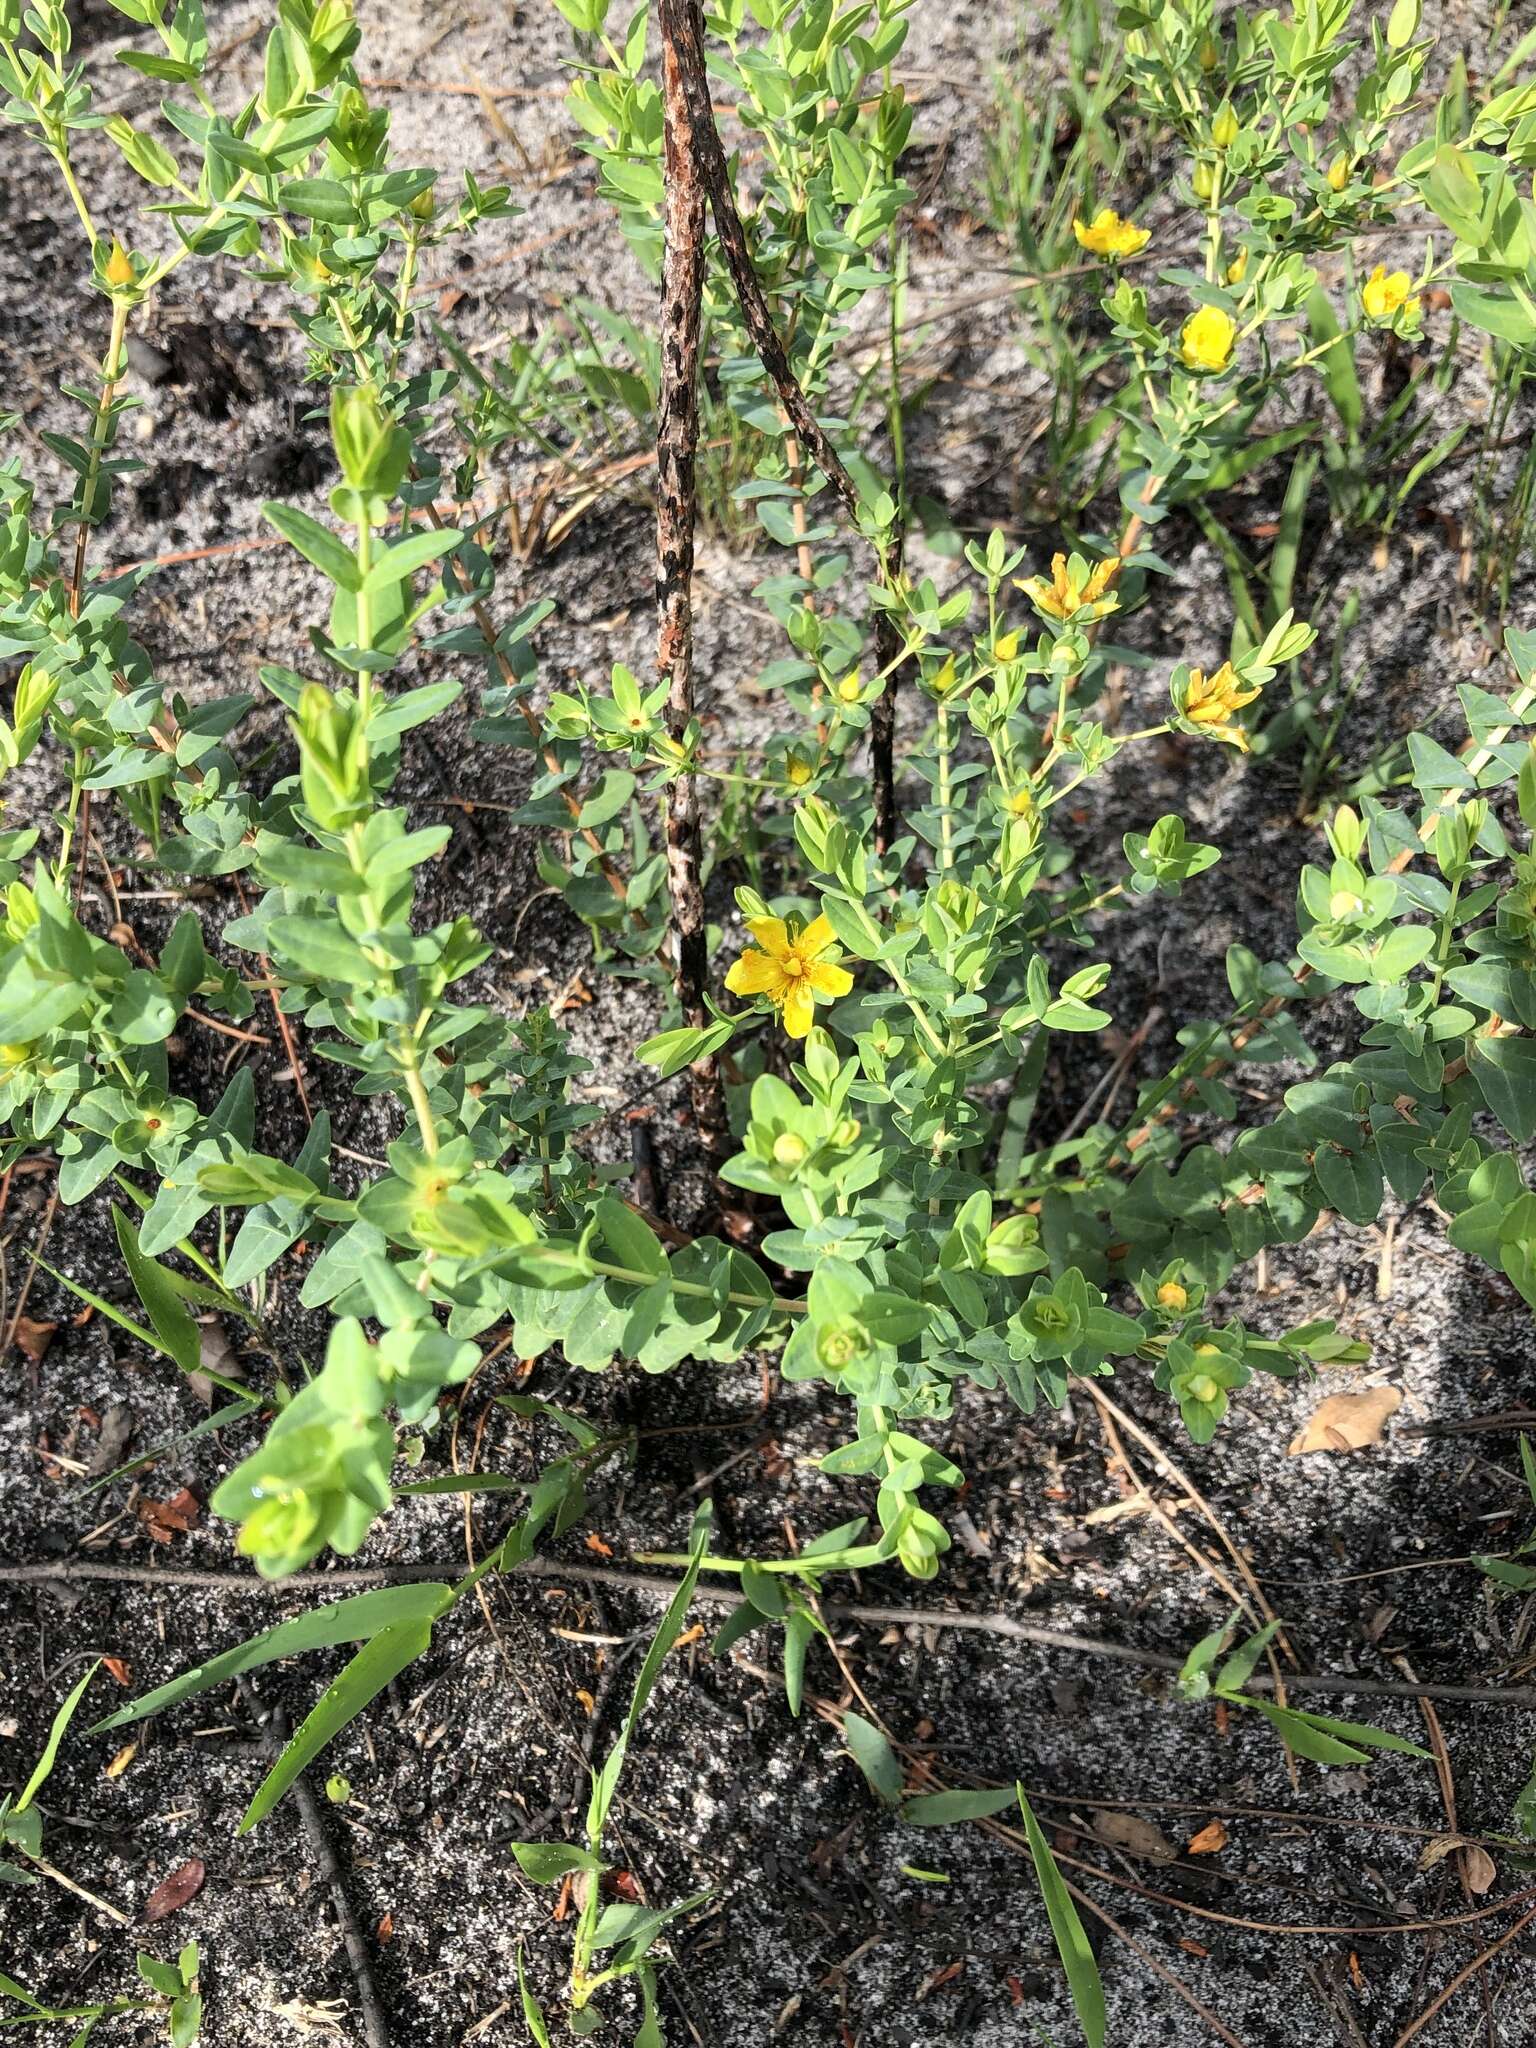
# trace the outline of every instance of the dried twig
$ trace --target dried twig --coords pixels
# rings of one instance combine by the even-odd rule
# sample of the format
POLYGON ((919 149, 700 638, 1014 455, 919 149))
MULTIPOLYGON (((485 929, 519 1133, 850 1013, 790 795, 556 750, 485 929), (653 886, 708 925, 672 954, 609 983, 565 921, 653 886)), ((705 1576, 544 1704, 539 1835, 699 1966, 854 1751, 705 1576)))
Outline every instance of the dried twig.
MULTIPOLYGON (((693 31, 690 0, 662 0, 665 209, 657 444, 657 673, 667 686, 667 723, 673 743, 684 746, 694 715, 691 589, 696 529, 697 386, 704 272, 705 195, 693 115, 683 82, 683 48, 693 31)), ((698 779, 687 770, 673 777, 667 792, 666 835, 676 995, 686 1024, 701 1031, 712 1021, 705 999, 708 970, 698 779)), ((695 1125, 710 1159, 723 1160, 729 1139, 723 1084, 716 1056, 709 1055, 689 1067, 695 1125)))
MULTIPOLYGON (((320 1874, 330 1893, 357 1991, 366 2048, 391 2048, 384 2003, 373 1976, 369 1947, 351 1903, 341 1865, 315 1796, 302 1771, 294 1778, 291 1791, 320 1874)), ((261 1750, 271 1758, 281 1753, 290 1733, 283 1713, 267 1709, 244 1676, 236 1682, 262 1732, 261 1750)))
MULTIPOLYGON (((755 267, 735 198, 728 164, 711 107, 703 49, 703 16, 696 0, 671 0, 672 25, 667 46, 675 52, 692 127, 691 147, 708 196, 726 266, 748 334, 800 442, 835 491, 856 525, 861 509, 856 485, 813 411, 791 367, 755 267)), ((882 608, 876 618, 875 651, 877 666, 886 673, 883 694, 872 709, 871 764, 876 847, 884 852, 894 838, 897 824, 893 779, 895 664, 904 644, 894 621, 882 608)), ((881 583, 890 584, 899 564, 882 557, 877 565, 881 583)))
MULTIPOLYGON (((46 1563, 6 1565, 6 1584, 92 1583, 181 1586, 289 1598, 310 1590, 350 1590, 383 1582, 451 1578, 461 1569, 457 1563, 438 1562, 305 1572, 286 1581, 267 1581, 243 1572, 125 1564, 99 1564, 78 1558, 46 1563)), ((835 1620, 889 1626, 951 1629, 990 1635, 1169 1673, 1179 1672, 1184 1661, 1177 1656, 1031 1623, 998 1611, 978 1614, 827 1601, 823 1610, 835 1620)), ((1292 1673, 1284 1681, 1289 1691, 1347 1696, 1440 1700, 1536 1709, 1536 1687, 1394 1682, 1353 1675, 1292 1673)), ((534 1556, 517 1567, 517 1575, 554 1581, 567 1580, 595 1584, 665 1602, 675 1594, 678 1582, 663 1575, 534 1556)), ((734 1609, 744 1597, 736 1590, 700 1583, 693 1596, 700 1604, 734 1609)), ((1274 1681, 1258 1673, 1249 1682, 1250 1691, 1270 1692, 1274 1681)))

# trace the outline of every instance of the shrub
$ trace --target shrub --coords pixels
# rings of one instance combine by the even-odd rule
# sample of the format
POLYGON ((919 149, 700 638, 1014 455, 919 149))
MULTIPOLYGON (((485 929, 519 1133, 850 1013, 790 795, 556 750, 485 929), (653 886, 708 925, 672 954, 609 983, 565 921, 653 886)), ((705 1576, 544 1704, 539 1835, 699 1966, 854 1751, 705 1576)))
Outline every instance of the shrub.
MULTIPOLYGON (((886 75, 906 32, 901 0, 730 0, 707 24, 712 69, 761 152, 747 205, 715 133, 698 16, 677 0, 611 34, 604 0, 560 0, 584 56, 569 103, 622 231, 663 284, 659 337, 593 328, 555 380, 488 377, 418 316, 421 258, 512 210, 508 193, 394 163, 386 118, 357 83, 358 28, 343 0, 282 0, 255 100, 223 114, 205 88, 201 8, 114 0, 164 48, 122 58, 169 89, 153 133, 94 111, 60 0, 0 0, 0 79, 75 210, 105 344, 75 432, 44 437, 74 483, 65 502, 43 504, 18 454, 1 469, 0 648, 15 678, 3 767, 46 757, 59 805, 5 832, 0 1056, 6 1163, 51 1150, 63 1203, 106 1196, 144 1321, 68 1282, 183 1372, 202 1370, 197 1313, 261 1324, 259 1285, 301 1237, 319 1246, 299 1299, 331 1319, 321 1367, 289 1357, 223 1414, 273 1418, 213 1498, 243 1553, 274 1578, 358 1545, 395 1500, 398 1441, 480 1366, 487 1332, 594 1372, 773 1353, 786 1379, 823 1381, 847 1404, 848 1436, 823 1469, 873 1483, 873 1509, 800 1559, 740 1563, 744 1622, 779 1625, 793 1703, 824 1574, 887 1560, 926 1580, 950 1544, 942 1501, 964 1478, 939 1445, 957 1384, 1002 1390, 1026 1412, 1063 1401, 1074 1377, 1145 1370, 1201 1442, 1256 1372, 1288 1378, 1365 1353, 1326 1321, 1261 1336, 1219 1306, 1234 1269, 1336 1215, 1359 1225, 1431 1188, 1456 1246, 1483 1255, 1536 1304, 1536 1205, 1513 1147, 1536 1136, 1536 757, 1521 733, 1536 707, 1536 635, 1509 632, 1510 694, 1461 683, 1462 746, 1411 734, 1407 800, 1334 806, 1300 885, 1293 956, 1228 951, 1229 1012, 1181 1021, 1182 1054, 1118 1122, 1087 1102, 1069 1138, 1037 1136, 1035 1108, 1054 1040, 1109 1028, 1107 922, 1191 889, 1219 857, 1175 816, 1126 815, 1121 872, 1087 873, 1059 823, 1083 785, 1170 736, 1236 751, 1318 735, 1317 718, 1271 707, 1315 640, 1273 573, 1214 669, 1134 655, 1109 637, 1163 589, 1156 526, 1299 445, 1287 395, 1314 384, 1361 430, 1355 350, 1418 338, 1442 276, 1461 315, 1529 351, 1529 86, 1412 134, 1427 55, 1417 0, 1365 21, 1348 1, 1218 20, 1209 0, 1121 8, 1115 78, 1201 221, 1199 267, 1179 267, 1085 175, 1069 263, 1103 281, 1098 311, 1052 297, 1049 344, 1071 351, 1095 320, 1114 383, 1096 462, 1112 455, 1120 525, 1037 554, 997 531, 969 541, 943 585, 906 562, 899 302, 910 107, 886 75), (92 541, 122 476, 127 332, 174 270, 232 258, 299 321, 341 475, 321 515, 275 501, 269 525, 318 574, 307 671, 264 665, 290 744, 273 777, 241 738, 252 698, 166 690, 131 624, 152 565, 113 573, 92 541), (413 824, 393 792, 407 738, 455 705, 476 677, 475 743, 526 754, 533 782, 513 821, 544 834, 541 875, 592 933, 594 957, 654 991, 660 1028, 637 1049, 663 1084, 687 1072, 701 1148, 721 1184, 751 1198, 755 1241, 665 1239, 583 1146, 582 1062, 545 1011, 516 1018, 460 992, 490 950, 465 916, 423 928, 417 882, 451 828, 413 824), (658 436, 662 631, 658 670, 540 691, 535 647, 548 600, 504 612, 482 499, 496 449, 514 432, 569 450, 572 391, 658 436), (732 450, 711 484, 721 525, 755 523, 774 555, 756 593, 783 629, 769 736, 711 757, 693 704, 688 611, 702 358, 710 413, 732 450), (186 1014, 237 1033, 268 1010, 276 1028, 400 1107, 386 1163, 343 1193, 325 1110, 292 1160, 266 1151, 249 1072, 210 1102, 179 1091, 167 1043, 186 1014), (188 906, 153 957, 91 927, 79 901, 94 830, 110 809, 168 882, 252 890, 216 945, 188 906), (143 224, 98 221, 74 157, 81 133, 100 129, 149 187, 143 224), (1449 227, 1411 272, 1374 256, 1409 188, 1449 227), (1240 1060, 1302 1071, 1267 1120, 1246 1121, 1226 1075, 1240 1060), (1319 1072, 1303 1019, 1321 997, 1355 1017, 1350 1049, 1319 1072), (754 864, 727 935, 723 870, 750 817, 754 864), (882 341, 863 375, 839 360, 857 321, 882 341), (1121 716, 1105 680, 1130 661, 1136 710, 1121 716)), ((252 1804, 253 1823, 336 1728, 421 1650, 470 1581, 348 1601, 230 1655, 251 1662, 332 1641, 366 1644, 252 1804)), ((572 1439, 485 1570, 507 1570, 581 1514, 585 1479, 612 1447, 582 1420, 531 1402, 572 1439)), ((119 1722, 231 1674, 227 1658, 113 1718, 119 1722)), ((1062 253, 1066 210, 1058 206, 1025 245, 1062 253)), ((994 200, 1041 203, 1038 170, 994 200)), ((1097 469, 1062 494, 1086 515, 1097 469)))

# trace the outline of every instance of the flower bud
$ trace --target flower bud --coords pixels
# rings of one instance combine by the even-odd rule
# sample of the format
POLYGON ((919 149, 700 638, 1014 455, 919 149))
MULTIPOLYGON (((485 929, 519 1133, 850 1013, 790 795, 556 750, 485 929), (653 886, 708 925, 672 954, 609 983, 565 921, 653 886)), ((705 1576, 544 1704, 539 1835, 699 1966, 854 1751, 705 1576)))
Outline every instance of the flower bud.
POLYGON ((136 279, 135 269, 131 258, 115 235, 112 246, 104 266, 104 275, 108 286, 114 290, 120 290, 133 285, 136 279))
POLYGON ((1219 150, 1227 150, 1240 134, 1240 125, 1230 105, 1225 102, 1213 120, 1211 131, 1212 144, 1219 150))
POLYGON ((1327 183, 1333 192, 1340 193, 1345 189, 1350 177, 1350 166, 1347 154, 1341 150, 1330 163, 1326 176, 1327 183))

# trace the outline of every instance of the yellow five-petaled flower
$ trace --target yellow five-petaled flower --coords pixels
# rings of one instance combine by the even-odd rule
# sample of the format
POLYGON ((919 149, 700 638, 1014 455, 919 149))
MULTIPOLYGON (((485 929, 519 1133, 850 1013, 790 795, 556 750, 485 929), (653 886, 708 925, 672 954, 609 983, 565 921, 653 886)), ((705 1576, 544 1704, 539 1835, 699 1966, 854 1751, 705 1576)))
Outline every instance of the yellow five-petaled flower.
POLYGON ((1245 686, 1228 660, 1209 676, 1197 668, 1191 669, 1181 709, 1184 718, 1216 739, 1228 742, 1246 752, 1249 746, 1248 735, 1236 721, 1236 712, 1258 698, 1262 691, 1257 683, 1245 686))
POLYGON ((829 919, 823 913, 798 933, 792 933, 785 920, 774 917, 748 919, 747 928, 757 946, 745 952, 733 965, 725 977, 726 988, 739 995, 762 995, 781 1012, 785 1031, 792 1039, 805 1039, 812 1025, 816 998, 831 1000, 846 995, 853 986, 851 974, 826 956, 834 950, 837 941, 829 919))
POLYGON ((1362 302, 1365 313, 1373 320, 1388 320, 1405 308, 1410 315, 1417 308, 1417 301, 1411 294, 1411 280, 1407 272, 1400 270, 1389 274, 1383 264, 1377 264, 1362 289, 1362 302))
POLYGON ((1088 224, 1079 218, 1073 219, 1073 232, 1080 245, 1093 254, 1113 260, 1121 260, 1136 255, 1150 241, 1150 231, 1137 227, 1107 207, 1099 210, 1088 224))
POLYGON ((1225 368, 1231 356, 1237 334, 1236 322, 1219 307, 1207 305, 1201 307, 1185 321, 1180 338, 1180 350, 1184 362, 1189 368, 1217 372, 1225 368))
POLYGON ((1070 559, 1060 551, 1053 556, 1051 580, 1038 576, 1026 579, 1014 579, 1015 585, 1049 618, 1065 621, 1087 610, 1095 618, 1106 616, 1119 606, 1111 592, 1123 565, 1118 556, 1101 561, 1090 569, 1080 556, 1070 559))

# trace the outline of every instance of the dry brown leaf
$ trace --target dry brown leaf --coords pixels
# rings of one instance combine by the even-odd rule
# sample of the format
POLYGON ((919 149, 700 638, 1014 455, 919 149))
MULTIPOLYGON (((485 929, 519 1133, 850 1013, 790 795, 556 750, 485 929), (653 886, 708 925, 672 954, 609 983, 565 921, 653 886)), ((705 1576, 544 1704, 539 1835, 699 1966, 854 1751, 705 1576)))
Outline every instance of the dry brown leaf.
POLYGON ((188 1384, 205 1407, 213 1407, 216 1384, 213 1375, 243 1383, 249 1377, 245 1365, 233 1348, 222 1323, 217 1316, 210 1316, 199 1321, 199 1353, 202 1370, 188 1374, 188 1384))
POLYGON ((1478 1897, 1486 1894, 1494 1883, 1497 1875, 1496 1867, 1490 1853, 1479 1843, 1469 1843, 1462 1849, 1460 1859, 1462 1875, 1469 1891, 1478 1897))
POLYGON ((135 1411, 127 1401, 117 1400, 108 1404, 102 1416, 99 1437, 86 1467, 87 1477, 94 1479, 104 1477, 122 1462, 134 1436, 136 1425, 135 1411))
POLYGON ((1347 1453, 1380 1443, 1386 1420, 1400 1408, 1403 1397, 1400 1389, 1382 1384, 1356 1392, 1333 1394, 1324 1399, 1288 1447, 1290 1457, 1318 1452, 1347 1453))
POLYGON ((103 1666, 116 1683, 127 1688, 132 1682, 132 1673, 130 1664, 123 1658, 113 1655, 104 1655, 101 1660, 103 1666))
POLYGON ((1229 1835, 1221 1819, 1214 1819, 1196 1832, 1187 1845, 1187 1853, 1194 1855, 1219 1853, 1227 1844, 1229 1835))
POLYGON ((146 1922, 158 1922, 186 1906, 202 1888, 205 1877, 205 1865, 201 1859, 194 1858, 183 1864, 156 1887, 145 1904, 143 1917, 146 1922))
POLYGON ((131 1762, 137 1750, 138 1744, 136 1740, 127 1744, 117 1752, 106 1766, 104 1775, 110 1780, 114 1780, 121 1776, 131 1762))
POLYGON ((56 1322, 35 1320, 23 1314, 15 1319, 14 1340, 19 1348, 33 1364, 41 1363, 47 1352, 58 1327, 56 1322))
POLYGON ((183 1488, 167 1501, 140 1500, 137 1505, 137 1512, 154 1541, 169 1544, 177 1534, 186 1534, 197 1525, 202 1513, 202 1504, 190 1490, 183 1488))
POLYGON ((1132 1856, 1158 1864, 1167 1864, 1175 1860, 1178 1852, 1172 1842, 1152 1823, 1136 1815, 1110 1812, 1097 1815, 1093 1823, 1094 1834, 1102 1841, 1132 1856))

